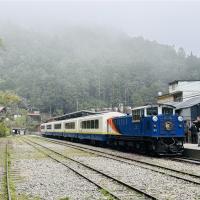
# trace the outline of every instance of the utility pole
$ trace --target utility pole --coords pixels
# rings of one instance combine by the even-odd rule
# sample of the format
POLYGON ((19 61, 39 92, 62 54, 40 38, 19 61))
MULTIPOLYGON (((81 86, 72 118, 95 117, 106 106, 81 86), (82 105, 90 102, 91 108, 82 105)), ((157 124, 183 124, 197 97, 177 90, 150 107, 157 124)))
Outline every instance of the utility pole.
POLYGON ((101 85, 100 74, 99 76, 99 83, 98 92, 99 98, 100 100, 101 92, 101 85))
POLYGON ((50 119, 52 116, 52 109, 50 104, 50 119))
POLYGON ((126 95, 127 91, 126 90, 127 90, 125 86, 125 96, 124 102, 124 106, 126 106, 127 99, 126 95))
POLYGON ((79 103, 77 98, 76 103, 76 109, 78 112, 79 108, 79 103))

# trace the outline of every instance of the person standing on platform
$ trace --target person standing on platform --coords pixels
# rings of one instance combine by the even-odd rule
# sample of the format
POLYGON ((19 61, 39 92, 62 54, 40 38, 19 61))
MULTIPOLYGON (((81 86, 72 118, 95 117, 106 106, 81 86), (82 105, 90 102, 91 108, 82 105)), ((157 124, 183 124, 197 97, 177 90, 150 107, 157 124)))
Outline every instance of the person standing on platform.
POLYGON ((196 141, 197 135, 197 128, 194 123, 193 123, 190 129, 191 133, 192 143, 193 144, 197 143, 197 139, 196 141))
POLYGON ((197 121, 196 125, 197 129, 198 143, 198 147, 200 147, 200 117, 197 117, 197 121))

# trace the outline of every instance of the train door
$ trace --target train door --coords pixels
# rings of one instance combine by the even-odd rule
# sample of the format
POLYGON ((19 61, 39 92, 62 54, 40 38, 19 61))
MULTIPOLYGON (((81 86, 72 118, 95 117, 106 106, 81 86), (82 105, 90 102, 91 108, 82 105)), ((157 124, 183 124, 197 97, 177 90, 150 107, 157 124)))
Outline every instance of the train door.
POLYGON ((132 110, 132 114, 133 130, 135 131, 133 131, 134 136, 143 136, 144 132, 143 121, 145 113, 145 109, 141 108, 143 109, 138 109, 132 110))

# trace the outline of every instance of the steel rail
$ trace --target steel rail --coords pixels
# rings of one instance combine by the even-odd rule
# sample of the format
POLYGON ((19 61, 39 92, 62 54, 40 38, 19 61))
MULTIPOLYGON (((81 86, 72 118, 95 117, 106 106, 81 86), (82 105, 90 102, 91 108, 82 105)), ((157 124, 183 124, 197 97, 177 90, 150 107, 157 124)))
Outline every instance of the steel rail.
POLYGON ((9 165, 8 161, 9 163, 8 158, 8 144, 6 144, 6 181, 7 195, 7 199, 10 200, 12 199, 11 196, 9 182, 9 165))
POLYGON ((139 167, 153 171, 166 175, 179 179, 185 181, 195 184, 200 185, 200 177, 199 175, 191 174, 186 172, 180 171, 166 167, 154 164, 148 162, 142 161, 136 159, 124 157, 111 153, 105 152, 98 150, 92 149, 88 147, 84 147, 72 144, 69 144, 65 142, 57 141, 58 140, 44 138, 44 139, 41 140, 45 140, 54 143, 60 144, 73 148, 83 151, 93 154, 100 155, 100 156, 108 158, 114 160, 124 163, 131 164, 129 165, 134 165, 139 167), (164 172, 160 171, 156 169, 149 168, 144 166, 138 165, 134 163, 126 162, 129 161, 133 161, 142 164, 148 165, 155 168, 159 168, 163 170, 166 170, 171 171, 180 175, 183 175, 190 176, 193 178, 199 179, 199 181, 192 180, 182 177, 164 172), (101 155, 104 154, 106 155, 101 155), (119 160, 122 159, 124 160, 119 160), (108 155, 110 156, 107 156, 108 155), (111 156, 113 157, 110 157, 111 156))
POLYGON ((189 158, 185 157, 180 157, 182 158, 173 158, 169 159, 169 160, 182 162, 190 164, 199 165, 200 165, 200 160, 196 159, 189 158))
MULTIPOLYGON (((86 167, 86 168, 91 170, 115 182, 117 182, 117 183, 122 185, 122 186, 127 188, 144 196, 150 199, 154 200, 158 200, 157 198, 151 195, 140 189, 130 185, 107 174, 92 167, 69 157, 58 152, 51 149, 47 147, 32 141, 32 140, 26 138, 26 143, 30 143, 35 144, 56 154, 66 159, 74 162, 77 163, 82 166, 86 167), (28 141, 30 142, 27 142, 28 141)), ((72 170, 76 172, 73 168, 72 170)), ((85 176, 81 175, 82 176, 84 177, 85 176)), ((116 198, 119 199, 119 197, 116 198)), ((110 193, 109 190, 108 192, 110 193)), ((123 197, 122 199, 124 199, 123 197)), ((91 180, 90 181, 91 183, 91 180)))
POLYGON ((80 176, 81 177, 85 179, 96 186, 97 188, 105 190, 105 191, 115 199, 118 200, 119 200, 121 199, 117 197, 117 196, 110 192, 109 191, 98 184, 94 182, 82 174, 70 167, 68 165, 53 157, 47 153, 43 151, 29 142, 28 142, 24 140, 23 141, 31 146, 43 154, 55 161, 60 164, 61 164, 69 169, 80 176))

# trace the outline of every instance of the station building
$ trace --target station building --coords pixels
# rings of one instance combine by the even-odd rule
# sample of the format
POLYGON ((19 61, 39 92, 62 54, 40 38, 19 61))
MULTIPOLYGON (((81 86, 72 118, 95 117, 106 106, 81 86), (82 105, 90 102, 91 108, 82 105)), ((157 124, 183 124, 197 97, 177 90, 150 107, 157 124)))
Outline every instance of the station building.
POLYGON ((168 93, 163 95, 158 96, 158 103, 178 102, 183 102, 194 97, 200 96, 200 80, 175 80, 177 81, 170 82, 168 88, 168 93))
POLYGON ((159 95, 157 99, 158 104, 159 103, 164 103, 172 105, 176 108, 176 113, 177 113, 182 116, 183 116, 185 123, 185 128, 186 128, 185 132, 188 132, 189 127, 191 127, 191 124, 194 123, 200 124, 200 80, 176 80, 174 81, 169 83, 168 89, 168 93, 167 94, 159 95))

